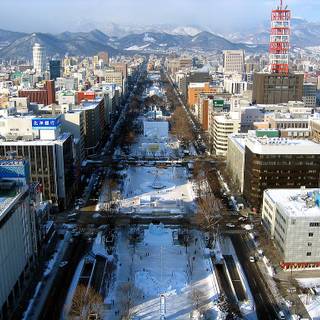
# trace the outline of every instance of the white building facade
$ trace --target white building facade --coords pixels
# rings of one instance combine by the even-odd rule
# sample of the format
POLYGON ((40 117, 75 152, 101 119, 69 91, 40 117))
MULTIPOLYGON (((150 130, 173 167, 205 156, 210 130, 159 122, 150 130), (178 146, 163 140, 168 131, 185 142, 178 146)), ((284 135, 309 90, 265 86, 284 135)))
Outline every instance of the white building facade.
POLYGON ((35 43, 33 47, 33 67, 37 75, 41 75, 44 73, 46 66, 46 58, 45 51, 44 47, 39 44, 40 43, 35 43))
POLYGON ((268 189, 264 191, 262 214, 262 220, 263 224, 278 248, 282 257, 281 267, 286 270, 320 268, 320 189, 302 189, 268 189))

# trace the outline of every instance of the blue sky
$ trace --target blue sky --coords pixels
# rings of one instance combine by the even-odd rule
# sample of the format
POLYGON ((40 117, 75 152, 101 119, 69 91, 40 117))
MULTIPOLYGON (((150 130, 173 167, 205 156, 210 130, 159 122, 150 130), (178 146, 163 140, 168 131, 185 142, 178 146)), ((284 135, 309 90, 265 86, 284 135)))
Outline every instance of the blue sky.
MULTIPOLYGON (((128 25, 133 24, 138 25, 161 24, 194 25, 209 27, 219 32, 227 31, 229 32, 260 25, 268 19, 271 10, 281 0, 150 0, 1 0, 0 9, 0 28, 5 29, 30 32, 39 31, 56 33, 67 30, 74 30, 84 25, 95 27, 99 27, 111 22, 128 25)), ((320 21, 320 0, 284 0, 289 6, 295 16, 305 18, 311 21, 320 21)))

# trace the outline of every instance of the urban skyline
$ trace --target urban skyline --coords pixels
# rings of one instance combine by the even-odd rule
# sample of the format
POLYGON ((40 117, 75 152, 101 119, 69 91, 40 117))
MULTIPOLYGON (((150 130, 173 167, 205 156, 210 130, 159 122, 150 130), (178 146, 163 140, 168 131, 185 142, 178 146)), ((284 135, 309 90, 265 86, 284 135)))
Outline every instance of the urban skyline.
POLYGON ((277 0, 218 1, 208 0, 164 0, 159 4, 142 0, 42 1, 38 0, 22 2, 12 0, 0 5, 0 19, 7 30, 20 28, 29 33, 0 31, 0 320, 138 320, 145 319, 200 320, 283 320, 320 319, 320 24, 292 18, 297 14, 318 21, 319 1, 277 0), (107 25, 112 20, 123 25, 107 25))

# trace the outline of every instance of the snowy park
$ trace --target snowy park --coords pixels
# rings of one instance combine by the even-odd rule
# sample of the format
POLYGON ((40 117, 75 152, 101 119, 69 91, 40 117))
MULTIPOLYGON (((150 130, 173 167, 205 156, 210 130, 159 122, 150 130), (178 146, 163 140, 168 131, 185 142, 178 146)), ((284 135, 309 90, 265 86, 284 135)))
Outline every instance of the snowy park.
POLYGON ((131 166, 125 172, 125 178, 123 183, 122 198, 120 209, 121 213, 164 215, 171 215, 192 213, 194 209, 194 194, 191 183, 187 178, 186 168, 173 166, 168 168, 146 167, 137 167, 131 166))
POLYGON ((131 243, 128 230, 119 231, 117 243, 117 267, 113 283, 110 287, 106 300, 111 307, 106 313, 105 319, 120 319, 127 316, 133 319, 161 319, 162 315, 164 319, 198 319, 199 314, 205 314, 207 319, 224 319, 223 315, 215 305, 219 295, 219 288, 213 271, 210 257, 206 256, 200 233, 196 231, 189 231, 187 239, 188 245, 181 245, 177 239, 180 230, 167 228, 162 225, 150 225, 142 230, 142 239, 138 242, 131 243))

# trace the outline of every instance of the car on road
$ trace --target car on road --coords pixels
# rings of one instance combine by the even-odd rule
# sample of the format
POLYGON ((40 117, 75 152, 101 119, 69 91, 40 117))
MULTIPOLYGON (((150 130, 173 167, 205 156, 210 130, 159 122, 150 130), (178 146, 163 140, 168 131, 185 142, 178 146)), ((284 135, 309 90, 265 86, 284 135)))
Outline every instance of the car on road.
POLYGON ((227 223, 226 226, 229 228, 235 228, 235 225, 231 223, 227 223))
POLYGON ((60 269, 61 268, 65 267, 68 263, 68 261, 62 261, 59 265, 60 269))
POLYGON ((254 256, 250 256, 249 259, 250 262, 254 263, 255 261, 255 257, 254 256))
POLYGON ((278 315, 278 319, 281 320, 285 320, 286 318, 284 311, 280 310, 282 311, 279 311, 278 315))

